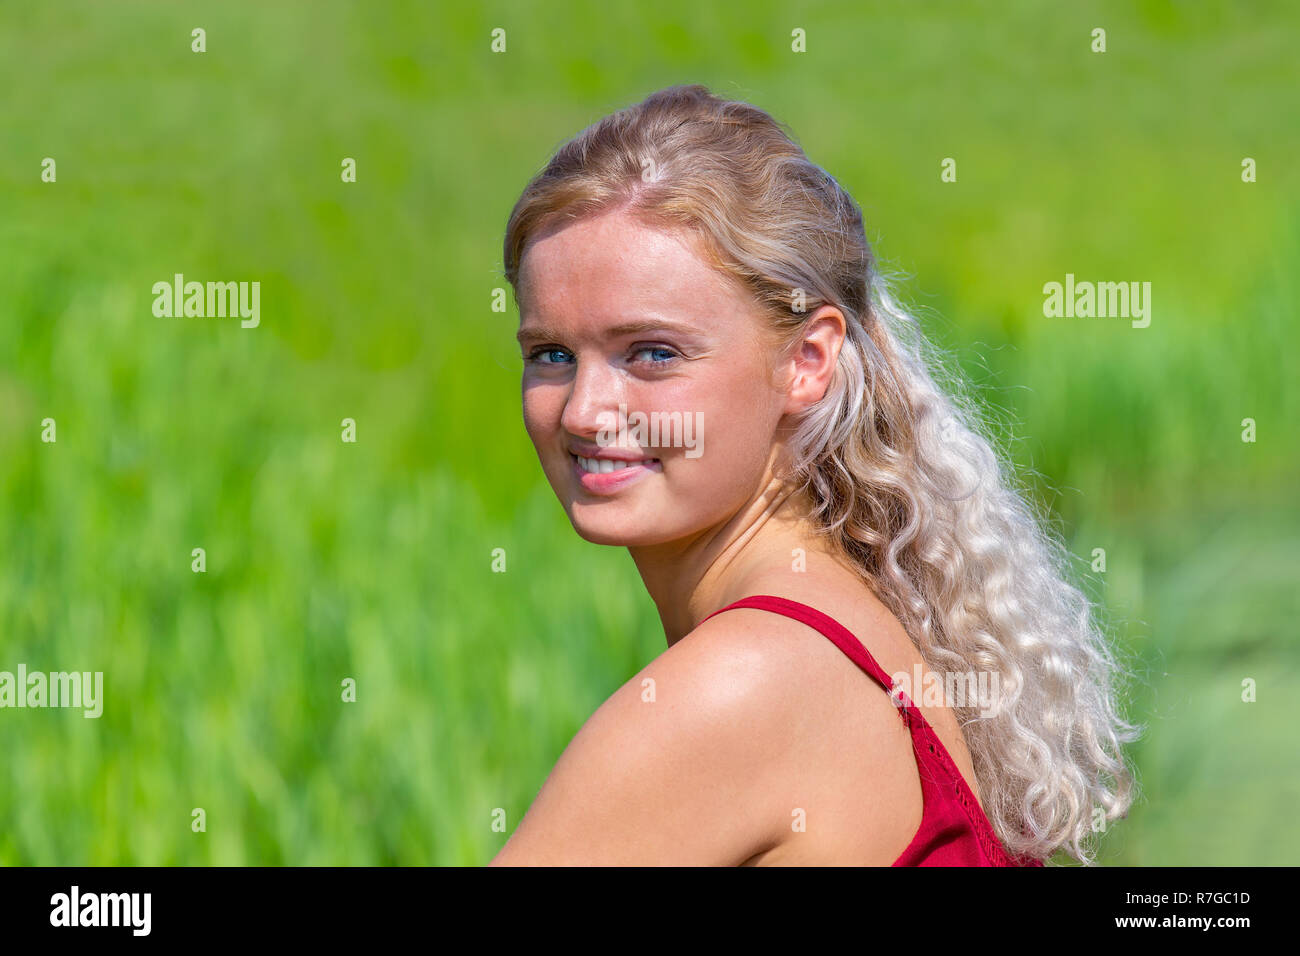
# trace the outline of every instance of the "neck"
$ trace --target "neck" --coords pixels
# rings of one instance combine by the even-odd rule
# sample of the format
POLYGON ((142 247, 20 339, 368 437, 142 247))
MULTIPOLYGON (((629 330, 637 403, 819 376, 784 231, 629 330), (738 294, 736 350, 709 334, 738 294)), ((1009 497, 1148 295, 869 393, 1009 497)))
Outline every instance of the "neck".
POLYGON ((681 639, 711 613, 748 594, 747 585, 761 573, 789 569, 795 547, 810 553, 827 551, 827 545, 817 537, 805 517, 807 501, 771 473, 747 505, 723 523, 685 539, 654 546, 629 548, 645 586, 657 606, 669 647, 681 639))

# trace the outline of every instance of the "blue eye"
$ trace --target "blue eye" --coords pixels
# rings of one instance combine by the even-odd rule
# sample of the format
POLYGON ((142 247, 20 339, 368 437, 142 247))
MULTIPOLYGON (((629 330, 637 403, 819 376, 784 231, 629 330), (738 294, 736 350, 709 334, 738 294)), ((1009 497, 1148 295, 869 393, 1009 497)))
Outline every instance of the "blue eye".
POLYGON ((677 357, 676 352, 669 348, 654 346, 644 347, 635 350, 633 355, 637 356, 647 353, 651 353, 654 357, 650 359, 650 364, 664 364, 677 357))
POLYGON ((555 356, 568 356, 569 354, 566 350, 554 347, 541 347, 529 354, 528 359, 541 364, 565 364, 566 359, 561 358, 556 360, 555 356))

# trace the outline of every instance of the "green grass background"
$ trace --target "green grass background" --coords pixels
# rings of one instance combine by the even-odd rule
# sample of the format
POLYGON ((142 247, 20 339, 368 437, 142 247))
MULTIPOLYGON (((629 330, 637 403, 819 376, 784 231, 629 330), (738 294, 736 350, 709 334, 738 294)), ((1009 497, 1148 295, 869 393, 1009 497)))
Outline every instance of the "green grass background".
POLYGON ((582 543, 551 496, 520 421, 516 312, 492 312, 505 219, 525 182, 561 141, 604 114, 671 83, 696 82, 771 110, 864 205, 870 239, 937 341, 963 365, 1081 566, 1104 547, 1108 570, 1086 579, 1135 670, 1126 709, 1149 730, 1132 752, 1145 796, 1102 843, 1109 864, 1299 863, 1297 727, 1300 715, 1297 303, 1300 299, 1300 86, 1293 45, 1300 17, 1288 3, 653 3, 80 3, 0 6, 0 669, 103 670, 106 703, 99 721, 68 710, 0 710, 0 864, 484 864, 505 841, 490 825, 499 806, 513 829, 569 738, 603 699, 664 647, 658 620, 625 551, 582 543), (260 280, 261 328, 227 320, 154 318, 150 286, 178 271, 193 279, 260 280), (1076 278, 1153 282, 1153 322, 1042 317, 1042 283, 1076 278), (957 158, 958 183, 940 183, 939 161, 957 158), (359 182, 340 183, 342 157, 356 157, 359 182), (1108 53, 1089 52, 1092 28, 1108 30, 1108 53), (1258 160, 1258 183, 1240 182, 1244 156, 1258 160), (807 30, 808 53, 789 52, 793 28, 807 30), (206 548, 207 574, 190 572, 192 548, 206 548), (58 183, 39 181, 45 156, 57 159, 58 183), (357 444, 340 442, 342 418, 357 420, 357 444), (192 28, 207 29, 207 53, 190 52, 192 28), (340 702, 342 678, 357 680, 357 703, 340 702), (57 443, 39 441, 44 417, 57 420, 57 443), (492 28, 506 29, 507 52, 489 51, 492 28), (491 574, 492 549, 505 548, 508 572, 491 574), (206 809, 207 832, 191 833, 192 808, 206 809), (1241 703, 1244 678, 1258 682, 1257 703, 1241 703), (1258 441, 1240 440, 1245 417, 1257 420, 1258 441))

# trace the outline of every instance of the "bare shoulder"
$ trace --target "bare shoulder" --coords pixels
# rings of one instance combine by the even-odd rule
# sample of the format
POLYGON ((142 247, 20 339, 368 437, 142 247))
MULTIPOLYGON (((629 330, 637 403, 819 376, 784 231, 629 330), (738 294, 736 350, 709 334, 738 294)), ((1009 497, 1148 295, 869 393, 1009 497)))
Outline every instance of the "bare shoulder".
MULTIPOLYGON (((911 735, 887 691, 861 669, 828 638, 807 624, 784 616, 754 609, 729 610, 740 633, 749 632, 752 643, 762 643, 779 680, 780 719, 785 730, 772 735, 785 743, 775 767, 777 774, 770 782, 772 811, 783 824, 778 841, 747 862, 758 865, 889 865, 905 850, 920 825, 923 807, 911 735)), ((887 621, 874 614, 857 615, 850 630, 875 657, 881 645, 892 646, 897 637, 888 632, 887 621)))
POLYGON ((588 719, 564 751, 526 815, 492 864, 497 865, 735 865, 775 844, 789 817, 775 810, 783 757, 798 744, 789 727, 788 712, 796 703, 789 690, 790 667, 797 665, 795 648, 780 637, 785 627, 776 616, 735 610, 706 621, 659 656, 614 693, 588 719))
POLYGON ((825 639, 797 621, 754 609, 734 609, 704 622, 618 689, 586 722, 563 753, 530 809, 492 864, 591 865, 732 865, 764 857, 788 841, 793 817, 813 806, 826 809, 823 821, 842 809, 854 825, 867 824, 861 809, 837 808, 833 792, 846 786, 838 773, 849 763, 849 787, 856 784, 853 755, 840 750, 847 742, 867 761, 867 741, 890 717, 899 724, 887 697, 877 689, 875 706, 845 722, 840 719, 864 676, 825 639))

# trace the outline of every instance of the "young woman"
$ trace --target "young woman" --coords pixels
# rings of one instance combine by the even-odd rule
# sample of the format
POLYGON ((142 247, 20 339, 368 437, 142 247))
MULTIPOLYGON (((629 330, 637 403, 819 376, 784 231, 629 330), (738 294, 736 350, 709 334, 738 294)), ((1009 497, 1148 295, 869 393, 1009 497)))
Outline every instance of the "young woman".
POLYGON ((1115 707, 1116 664, 1080 590, 1067 582, 1065 552, 1028 507, 968 403, 942 391, 917 324, 897 306, 874 265, 858 204, 762 110, 686 85, 663 90, 596 123, 562 146, 514 206, 504 243, 505 269, 519 304, 524 420, 545 474, 578 534, 592 543, 627 547, 663 622, 668 648, 605 702, 575 736, 494 864, 1038 865, 1058 848, 1089 863, 1093 833, 1128 810, 1133 782, 1120 748, 1136 735, 1115 707))

